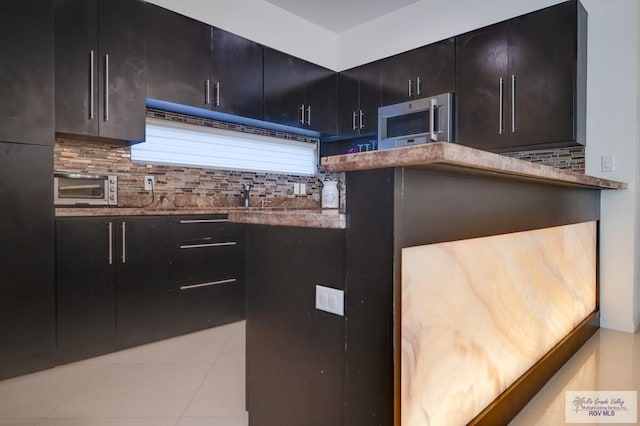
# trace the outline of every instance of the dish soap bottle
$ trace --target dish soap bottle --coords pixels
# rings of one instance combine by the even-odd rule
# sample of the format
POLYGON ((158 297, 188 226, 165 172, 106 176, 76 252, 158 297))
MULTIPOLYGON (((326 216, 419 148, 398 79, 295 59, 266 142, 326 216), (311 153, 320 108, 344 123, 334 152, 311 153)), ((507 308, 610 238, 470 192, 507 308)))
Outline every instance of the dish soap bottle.
POLYGON ((327 180, 323 182, 323 187, 321 193, 321 204, 322 208, 339 208, 339 191, 337 187, 337 181, 327 180))

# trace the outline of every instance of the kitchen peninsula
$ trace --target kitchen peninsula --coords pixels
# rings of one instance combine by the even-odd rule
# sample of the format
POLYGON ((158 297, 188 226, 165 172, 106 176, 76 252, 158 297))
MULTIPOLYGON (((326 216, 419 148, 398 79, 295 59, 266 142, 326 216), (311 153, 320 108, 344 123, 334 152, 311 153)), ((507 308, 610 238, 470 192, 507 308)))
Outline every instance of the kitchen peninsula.
POLYGON ((576 174, 449 143, 432 143, 412 147, 323 158, 322 169, 328 172, 346 172, 346 209, 343 220, 311 226, 286 212, 230 211, 230 221, 252 224, 247 227, 247 406, 251 425, 300 424, 391 425, 464 424, 503 424, 513 417, 599 326, 597 274, 597 248, 601 189, 625 189, 627 184, 576 174), (344 291, 344 317, 315 309, 317 284, 344 291))

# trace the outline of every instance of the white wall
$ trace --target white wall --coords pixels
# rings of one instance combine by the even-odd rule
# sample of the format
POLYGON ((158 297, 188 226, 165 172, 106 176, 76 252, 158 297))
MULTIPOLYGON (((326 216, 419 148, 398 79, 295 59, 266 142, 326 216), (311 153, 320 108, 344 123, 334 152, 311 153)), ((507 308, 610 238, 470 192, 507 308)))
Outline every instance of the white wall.
POLYGON ((337 70, 337 35, 332 32, 294 15, 263 0, 146 0, 153 3, 268 46, 331 69, 337 70))

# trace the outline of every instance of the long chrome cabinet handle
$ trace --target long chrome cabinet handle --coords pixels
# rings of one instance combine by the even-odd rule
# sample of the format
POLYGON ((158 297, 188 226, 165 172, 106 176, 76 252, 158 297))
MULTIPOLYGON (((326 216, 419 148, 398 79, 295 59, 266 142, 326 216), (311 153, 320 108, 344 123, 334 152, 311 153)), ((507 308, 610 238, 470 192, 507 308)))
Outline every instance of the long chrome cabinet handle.
POLYGON ((229 220, 227 219, 195 219, 191 220, 180 220, 179 223, 182 224, 188 224, 207 223, 218 223, 229 222, 229 220))
POLYGON ((108 226, 108 264, 111 265, 113 264, 113 223, 109 221, 108 226))
POLYGON ((419 77, 417 77, 416 80, 416 95, 419 96, 421 95, 422 91, 422 79, 419 77))
POLYGON ((360 110, 359 115, 359 123, 360 121, 359 127, 360 129, 364 129, 365 128, 364 119, 365 115, 363 110, 360 110))
POLYGON ((311 106, 308 106, 306 107, 307 115, 306 123, 309 127, 311 124, 311 106))
POLYGON ((220 84, 221 83, 217 82, 215 84, 215 105, 213 106, 219 107, 220 105, 220 84))
POLYGON ((126 262, 126 222, 122 222, 122 248, 121 259, 123 264, 127 263, 126 262))
POLYGON ((511 114, 512 133, 516 133, 516 76, 512 74, 511 79, 511 96, 512 100, 511 105, 512 109, 511 114))
POLYGON ((356 111, 353 111, 352 122, 352 128, 353 130, 357 130, 357 125, 356 123, 358 115, 356 111))
POLYGON ((104 120, 107 121, 109 120, 109 54, 105 54, 105 61, 104 66, 105 70, 104 87, 104 106, 105 110, 104 113, 104 120))
POLYGON ((205 105, 209 105, 210 103, 210 80, 208 79, 204 81, 205 90, 205 94, 204 92, 205 98, 205 105))
POLYGON ((95 69, 94 60, 94 52, 92 49, 90 52, 90 69, 89 84, 90 88, 89 97, 89 119, 92 120, 94 119, 94 92, 95 88, 94 84, 95 69))
POLYGON ((499 80, 499 133, 500 135, 504 134, 504 78, 501 77, 499 80))
POLYGON ((197 244, 190 244, 178 246, 182 249, 206 248, 214 247, 233 246, 237 244, 237 242, 225 242, 221 243, 217 243, 197 244))
POLYGON ((409 79, 408 82, 408 96, 411 97, 413 96, 413 83, 411 79, 409 79))
POLYGON ((305 123, 305 106, 303 103, 300 107, 300 118, 299 122, 304 125, 305 123))
POLYGON ((232 283, 238 281, 234 278, 232 279, 228 279, 216 281, 190 285, 185 285, 180 287, 180 290, 185 290, 203 287, 212 286, 221 284, 232 283))

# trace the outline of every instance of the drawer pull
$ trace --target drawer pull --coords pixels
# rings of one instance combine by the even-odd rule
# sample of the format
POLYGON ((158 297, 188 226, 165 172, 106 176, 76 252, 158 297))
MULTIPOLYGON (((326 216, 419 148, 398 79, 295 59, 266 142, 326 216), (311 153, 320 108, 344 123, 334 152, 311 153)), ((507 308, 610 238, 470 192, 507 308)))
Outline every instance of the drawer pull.
POLYGON ((200 220, 180 220, 179 223, 182 224, 188 224, 207 223, 220 223, 229 222, 229 220, 227 219, 204 219, 200 220))
POLYGON ((229 283, 232 283, 238 281, 234 278, 230 279, 228 279, 216 281, 197 284, 189 285, 185 285, 180 287, 180 290, 187 290, 197 288, 210 286, 229 283))
POLYGON ((181 244, 180 249, 185 249, 202 248, 215 247, 228 246, 232 246, 238 244, 235 242, 224 242, 222 243, 216 243, 198 244, 182 245, 181 244))

